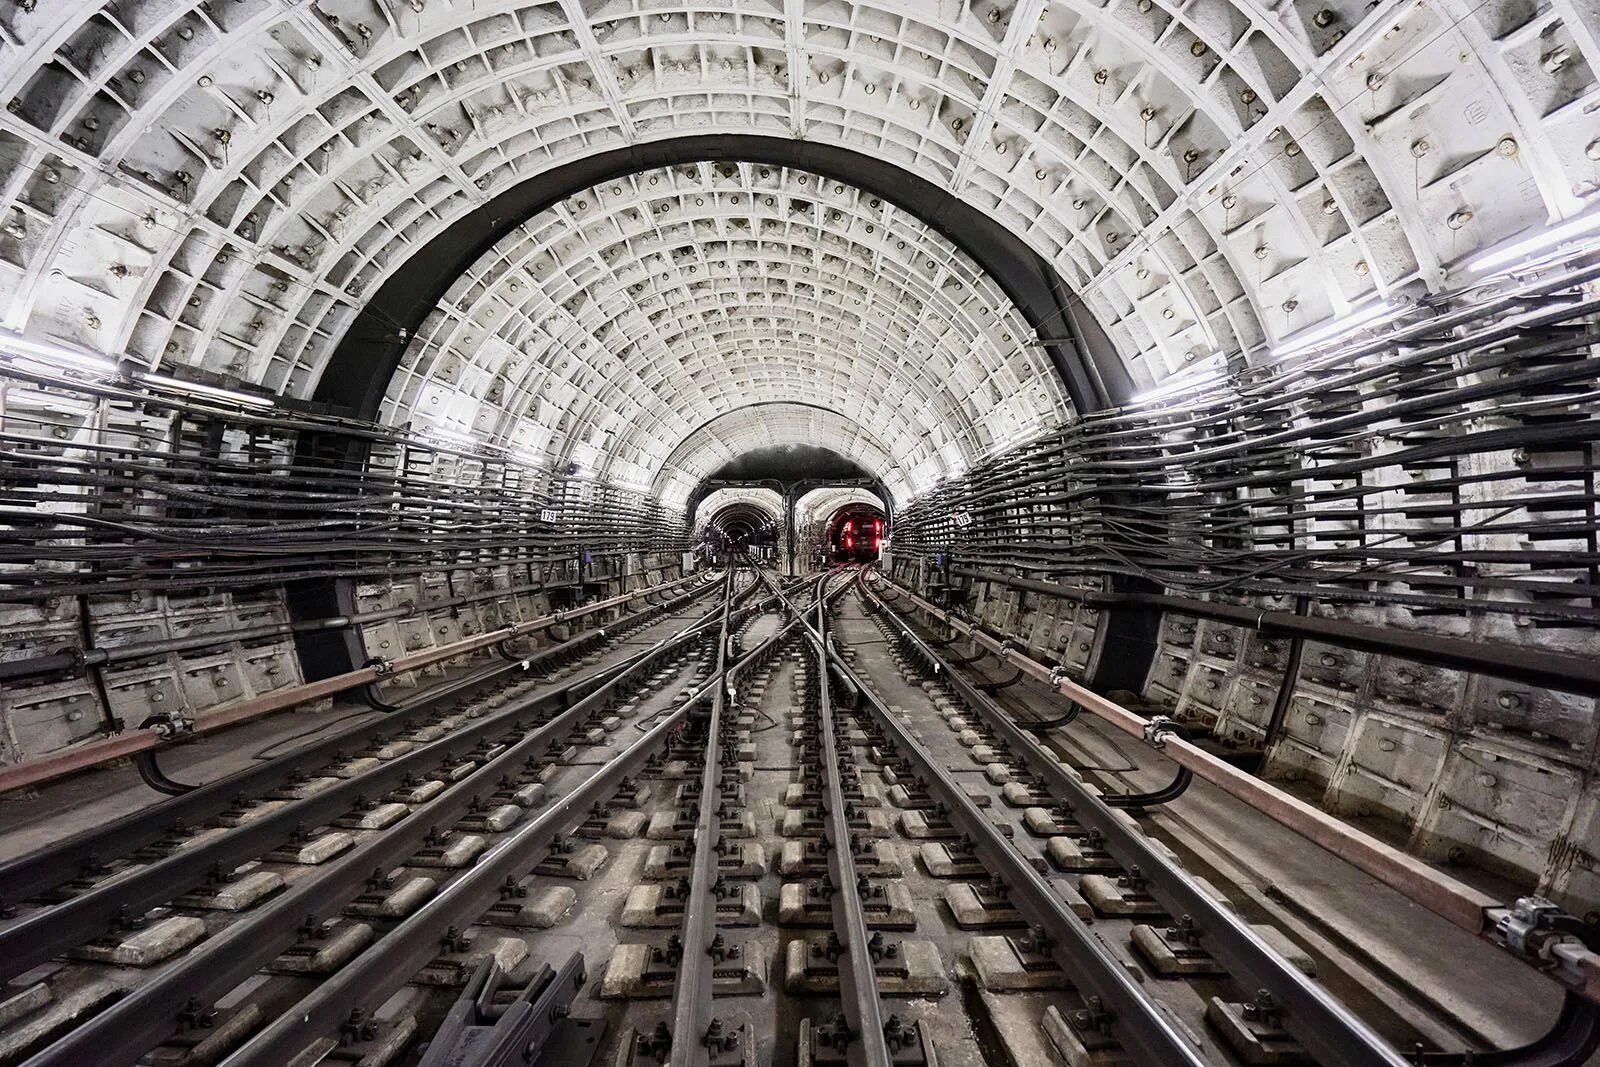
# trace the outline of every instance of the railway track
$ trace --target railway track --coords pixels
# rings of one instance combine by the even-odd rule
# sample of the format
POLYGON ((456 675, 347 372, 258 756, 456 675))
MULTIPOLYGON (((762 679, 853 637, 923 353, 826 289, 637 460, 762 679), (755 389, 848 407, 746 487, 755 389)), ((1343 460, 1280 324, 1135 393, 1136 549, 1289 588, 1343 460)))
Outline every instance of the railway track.
MULTIPOLYGON (((506 678, 482 680, 0 867, 0 1067, 146 1063, 151 1067, 397 1065, 881 1065, 1466 1064, 1462 1057, 1416 1049, 1402 1026, 1356 1018, 1308 974, 1311 962, 1272 930, 1250 924, 1138 826, 1139 797, 1105 797, 1065 766, 850 572, 783 587, 755 568, 736 568, 703 588, 606 628, 606 636, 506 678)), ((1576 1030, 1541 1058, 1481 1061, 1554 1067, 1590 1036, 1576 1030)))
POLYGON ((272 993, 236 1011, 213 1007, 240 983, 270 972, 276 996, 352 958, 414 909, 445 896, 466 870, 567 800, 550 798, 550 768, 580 749, 594 748, 612 723, 604 712, 636 693, 655 695, 683 673, 689 650, 704 643, 724 608, 702 612, 693 595, 630 616, 599 634, 582 635, 490 689, 442 699, 353 730, 0 867, 8 917, 0 926, 0 975, 7 983, 0 1019, 0 1063, 131 1063, 149 1053, 156 1062, 209 1062, 268 1017, 272 993))

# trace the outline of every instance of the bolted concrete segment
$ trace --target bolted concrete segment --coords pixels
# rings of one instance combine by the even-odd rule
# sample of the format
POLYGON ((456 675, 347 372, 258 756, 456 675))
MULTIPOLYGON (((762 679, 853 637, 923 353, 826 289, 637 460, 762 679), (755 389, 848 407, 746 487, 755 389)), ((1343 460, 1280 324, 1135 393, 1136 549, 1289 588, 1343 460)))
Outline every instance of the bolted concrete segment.
POLYGON ((1247 1003, 1228 1002, 1219 997, 1212 997, 1207 1006, 1206 1018, 1244 1062, 1255 1067, 1288 1067, 1312 1062, 1298 1043, 1282 1028, 1280 1012, 1270 994, 1263 990, 1258 993, 1255 1000, 1247 1003))
POLYGON ((562 885, 527 886, 527 896, 504 900, 491 907, 488 914, 496 925, 542 929, 554 927, 572 910, 578 898, 573 887, 562 885))
POLYGON ((645 976, 652 957, 652 946, 645 944, 619 944, 612 953, 601 981, 599 996, 603 999, 624 999, 655 995, 647 990, 649 984, 645 976))
POLYGON ((1004 763, 990 763, 984 767, 984 773, 987 780, 995 785, 1004 785, 1012 782, 1014 775, 1012 769, 1004 763))
POLYGON ((1067 872, 1118 870, 1121 866, 1092 839, 1064 835, 1050 838, 1046 845, 1046 854, 1058 869, 1067 872))
POLYGON ((130 932, 119 939, 114 936, 85 944, 71 953, 76 958, 136 967, 149 967, 173 956, 205 936, 207 928, 203 919, 186 916, 169 916, 141 929, 130 932))
MULTIPOLYGON (((795 1061, 797 1067, 820 1067, 824 1064, 831 1066, 840 1063, 841 1059, 827 1032, 829 1023, 808 1018, 801 1021, 795 1061)), ((921 1045, 923 1067, 938 1067, 939 1061, 935 1043, 925 1039, 921 1045)), ((902 1021, 898 1015, 891 1015, 890 1020, 897 1022, 902 1021)), ((748 1063, 743 1067, 754 1067, 748 1063)))
MULTIPOLYGON (((807 883, 789 882, 780 887, 778 918, 780 925, 808 927, 826 927, 832 925, 832 909, 829 902, 809 894, 807 883)), ((867 927, 873 929, 914 929, 916 925, 914 904, 908 888, 900 881, 883 886, 883 896, 863 902, 867 927)))
POLYGON ((1023 925, 1023 920, 1020 914, 1008 900, 983 891, 975 884, 962 883, 945 887, 943 896, 957 926, 964 929, 1023 925))
POLYGON ((358 814, 337 820, 335 824, 341 828, 371 831, 384 829, 407 816, 411 811, 405 804, 392 802, 378 805, 358 814))
POLYGON ((416 874, 397 886, 378 886, 363 894, 345 908, 345 912, 350 915, 397 919, 407 915, 434 893, 437 887, 436 879, 416 874))
MULTIPOLYGON (((882 994, 898 996, 942 996, 948 991, 949 983, 936 944, 925 940, 908 940, 897 943, 894 957, 879 964, 877 984, 882 994)), ((828 962, 821 952, 829 939, 822 937, 790 940, 785 951, 784 989, 791 994, 837 994, 841 987, 837 964, 828 962)))
POLYGON ((899 817, 899 823, 902 835, 913 840, 928 839, 936 836, 940 837, 951 836, 943 831, 936 831, 930 827, 924 814, 920 811, 903 811, 899 817))
POLYGON ((272 862, 306 865, 318 865, 336 856, 354 846, 356 840, 350 832, 334 831, 320 835, 300 844, 290 844, 270 852, 264 858, 272 862))
POLYGON ((1043 953, 1022 949, 1015 937, 984 935, 970 938, 969 953, 979 984, 986 990, 996 993, 1067 988, 1070 984, 1066 976, 1054 959, 1043 953))
POLYGON ((1036 836, 1048 837, 1066 833, 1066 827, 1045 807, 1029 807, 1023 811, 1023 821, 1026 828, 1036 836))
MULTIPOLYGON (((418 1027, 415 1016, 410 1013, 402 1013, 391 1020, 375 1022, 374 1036, 361 1042, 360 1048, 362 1055, 357 1067, 377 1067, 396 1062, 415 1036, 418 1027)), ((337 1062, 335 1053, 348 1048, 340 1037, 326 1037, 310 1043, 287 1067, 304 1067, 308 1065, 337 1062)))
POLYGON ((412 981, 421 985, 462 985, 484 961, 492 958, 498 963, 503 973, 511 973, 528 955, 528 946, 521 938, 497 936, 480 932, 475 935, 471 934, 464 935, 450 945, 414 976, 412 981))
POLYGON ((307 779, 296 783, 286 785, 279 790, 280 796, 292 799, 303 799, 309 797, 339 784, 340 778, 331 775, 307 779))
POLYGON ((1002 799, 1009 807, 1026 808, 1037 804, 1037 799, 1028 785, 1017 782, 1009 782, 1003 785, 1002 794, 1002 799))
POLYGON ((216 820, 219 825, 230 827, 237 827, 266 816, 284 807, 288 802, 284 800, 263 800, 241 810, 232 810, 221 813, 216 820))
MULTIPOLYGON (((760 878, 767 870, 765 849, 759 842, 742 842, 732 854, 721 859, 717 868, 719 875, 728 878, 760 878)), ((674 846, 664 844, 652 847, 646 857, 644 872, 646 878, 663 879, 677 876, 687 871, 692 855, 691 850, 680 845, 675 853, 674 846)))
MULTIPOLYGON (((1070 1021, 1054 1004, 1045 1009, 1042 1028, 1055 1053, 1070 1067, 1131 1067, 1132 1062, 1105 1030, 1070 1021)), ((1075 1020, 1080 1014, 1072 1011, 1071 1015, 1075 1020)))
POLYGON ((266 969, 273 973, 283 974, 316 975, 328 974, 342 966, 362 951, 375 937, 371 926, 358 922, 345 922, 332 927, 322 926, 276 958, 266 969))
POLYGON ((467 866, 489 847, 488 839, 478 834, 463 834, 441 845, 428 846, 418 851, 409 862, 410 866, 455 869, 467 866))
MULTIPOLYGON (((664 885, 642 884, 632 886, 624 903, 620 925, 626 928, 675 928, 683 922, 682 904, 667 898, 664 885)), ((716 921, 719 926, 760 926, 762 906, 759 887, 755 883, 745 882, 739 884, 732 894, 716 903, 716 921)))
POLYGON ((19 1019, 43 1007, 52 1000, 52 994, 48 985, 42 982, 28 986, 0 1001, 0 1029, 7 1027, 19 1019))
POLYGON ((984 877, 987 869, 974 855, 953 853, 948 842, 927 842, 918 847, 918 855, 930 876, 942 879, 984 877))
POLYGON ((604 833, 606 837, 616 839, 635 839, 645 827, 647 822, 647 816, 641 811, 630 809, 614 814, 605 824, 604 833))
POLYGON ((1079 880, 1079 890, 1100 917, 1157 916, 1166 914, 1165 907, 1148 895, 1141 879, 1134 876, 1113 877, 1099 874, 1088 874, 1079 880))
MULTIPOLYGON (((618 946, 611 956, 601 983, 599 995, 602 999, 658 999, 672 996, 676 985, 679 959, 672 949, 683 951, 675 936, 666 947, 630 944, 618 946)), ((751 943, 739 943, 719 936, 724 943, 724 955, 714 961, 712 971, 713 991, 716 996, 758 996, 765 993, 767 962, 762 951, 751 943)))
POLYGON ((79 1019, 92 1014, 123 994, 121 987, 111 979, 99 979, 57 997, 43 985, 28 987, 15 997, 0 1001, 0 1019, 10 1010, 15 1012, 14 1019, 5 1023, 6 1029, 0 1035, 0 1066, 16 1064, 74 1025, 79 1019), (45 989, 43 998, 35 989, 45 989))
POLYGON ((342 779, 350 779, 374 769, 380 765, 381 761, 375 757, 363 757, 350 760, 333 768, 330 772, 336 777, 342 779))
POLYGON ((525 810, 514 802, 496 806, 481 817, 482 828, 489 832, 499 833, 504 832, 512 827, 522 818, 525 810))
POLYGON ((554 851, 536 867, 536 873, 548 876, 571 878, 582 881, 590 879, 609 859, 609 852, 605 845, 595 842, 576 847, 571 851, 554 851))
POLYGON ((209 841, 225 835, 227 831, 225 827, 209 827, 184 839, 176 846, 178 851, 183 851, 192 849, 209 841))
POLYGON ((543 804, 547 796, 548 788, 544 783, 534 782, 521 787, 511 794, 510 801, 524 808, 534 808, 543 804))
POLYGON ((167 1043, 154 1049, 147 1057, 150 1067, 212 1067, 260 1027, 264 1014, 260 1004, 248 1003, 237 1008, 216 1010, 206 1020, 206 1025, 199 1027, 183 1027, 169 1038, 167 1043))
POLYGON ((179 897, 174 902, 181 907, 201 910, 238 911, 247 908, 282 888, 285 883, 281 875, 272 871, 254 870, 198 892, 179 897))
POLYGON ((402 803, 413 805, 425 804, 433 799, 447 788, 446 782, 438 779, 429 779, 410 789, 402 789, 393 794, 395 800, 402 803))
POLYGON ((1162 977, 1200 977, 1225 975, 1226 971, 1202 946, 1198 931, 1180 918, 1177 922, 1164 926, 1141 924, 1134 927, 1131 936, 1131 944, 1156 974, 1162 977))
MULTIPOLYGON (((894 845, 885 839, 873 843, 872 849, 866 858, 857 858, 858 866, 867 869, 868 873, 879 877, 890 878, 900 877, 903 871, 901 859, 894 845)), ((798 840, 784 842, 778 861, 778 872, 786 877, 797 877, 813 871, 818 874, 826 866, 813 857, 807 857, 806 842, 798 840)))

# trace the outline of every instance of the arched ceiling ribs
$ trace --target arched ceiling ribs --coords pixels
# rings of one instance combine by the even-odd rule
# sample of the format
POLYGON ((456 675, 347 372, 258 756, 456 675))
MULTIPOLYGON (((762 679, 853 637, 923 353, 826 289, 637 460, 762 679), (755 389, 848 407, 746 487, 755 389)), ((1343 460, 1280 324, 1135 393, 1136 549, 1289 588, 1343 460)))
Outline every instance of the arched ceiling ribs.
POLYGON ((859 189, 801 170, 753 164, 702 163, 646 171, 581 191, 517 227, 464 272, 411 339, 382 411, 384 421, 489 441, 531 459, 643 487, 654 481, 671 451, 699 425, 737 408, 777 401, 817 403, 869 427, 884 453, 900 458, 916 483, 1060 423, 1069 410, 1046 357, 1020 314, 981 268, 926 225, 859 189))
POLYGON ((692 529, 697 537, 722 517, 733 512, 759 514, 763 520, 775 527, 781 527, 783 519, 783 498, 774 490, 762 488, 732 487, 715 490, 702 499, 696 508, 692 529))
POLYGON ((733 0, 713 10, 675 0, 543 3, 443 0, 405 6, 362 0, 310 4, 92 2, 8 6, 0 78, 0 288, 5 326, 169 367, 184 365, 373 412, 410 325, 509 226, 585 187, 642 169, 700 159, 746 158, 907 190, 900 205, 953 235, 1047 337, 1076 309, 1103 325, 1122 362, 1047 344, 1080 410, 1125 397, 1213 348, 1263 357, 1273 342, 1377 297, 1456 285, 1476 251, 1584 210, 1597 199, 1591 101, 1600 64, 1600 17, 1587 5, 1331 0, 1318 4, 1070 0, 760 2, 733 0))
POLYGON ((664 463, 651 491, 670 507, 681 507, 692 498, 703 481, 740 456, 765 449, 826 442, 829 449, 856 463, 883 484, 896 500, 909 499, 913 477, 927 477, 940 466, 938 454, 925 454, 921 467, 909 468, 868 429, 835 410, 804 402, 780 401, 744 406, 705 422, 683 438, 664 463))

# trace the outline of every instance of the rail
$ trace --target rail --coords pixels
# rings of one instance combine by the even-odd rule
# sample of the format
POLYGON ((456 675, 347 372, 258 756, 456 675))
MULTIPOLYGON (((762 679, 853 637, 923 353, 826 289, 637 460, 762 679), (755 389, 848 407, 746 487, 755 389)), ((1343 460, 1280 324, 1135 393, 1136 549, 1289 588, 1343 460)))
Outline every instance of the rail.
POLYGON ((1067 678, 1003 640, 998 639, 882 575, 878 579, 931 618, 1020 671, 1075 701, 1079 706, 1123 732, 1152 744, 1175 763, 1340 857, 1372 877, 1461 928, 1508 948, 1590 1000, 1600 1002, 1600 954, 1562 937, 1526 939, 1519 931, 1529 920, 1525 907, 1496 899, 1355 828, 1177 736, 1161 718, 1147 719, 1067 678), (1507 944, 1506 928, 1520 945, 1507 944))

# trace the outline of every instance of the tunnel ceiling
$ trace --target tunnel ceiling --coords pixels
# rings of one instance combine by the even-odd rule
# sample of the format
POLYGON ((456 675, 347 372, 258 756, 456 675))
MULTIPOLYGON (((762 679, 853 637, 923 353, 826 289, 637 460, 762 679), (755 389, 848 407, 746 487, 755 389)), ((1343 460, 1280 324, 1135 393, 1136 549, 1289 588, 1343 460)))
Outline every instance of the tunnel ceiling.
MULTIPOLYGON (((199 367, 306 399, 370 294, 430 241, 515 187, 572 161, 699 134, 761 135, 851 149, 897 166, 997 220, 1047 262, 1109 335, 1137 386, 1212 352, 1264 358, 1273 341, 1378 298, 1459 286, 1476 251, 1580 212, 1596 191, 1595 75, 1600 53, 1593 5, 1509 0, 1262 2, 846 0, 465 2, 384 0, 28 3, 0 9, 7 50, 0 64, 0 284, 7 326, 168 367, 199 367)), ((897 495, 910 494, 1014 432, 1067 413, 1038 345, 991 283, 922 220, 796 169, 708 164, 639 172, 548 207, 484 254, 413 340, 387 398, 392 419, 442 409, 442 424, 685 498, 693 481, 744 448, 833 433, 897 495)))
POLYGON ((696 535, 702 535, 708 526, 724 524, 724 520, 735 516, 756 517, 752 527, 759 528, 765 523, 775 527, 780 524, 783 516, 783 499, 772 489, 744 487, 730 487, 716 490, 707 495, 696 508, 691 528, 696 535))
POLYGON ((653 169, 579 192, 513 230, 467 271, 415 335, 391 381, 384 419, 499 442, 539 462, 570 463, 626 484, 655 487, 681 501, 693 477, 753 446, 824 442, 901 490, 917 491, 985 454, 1057 424, 1068 408, 1048 358, 995 282, 925 223, 858 189, 800 170, 726 161, 653 169))

